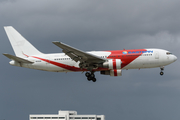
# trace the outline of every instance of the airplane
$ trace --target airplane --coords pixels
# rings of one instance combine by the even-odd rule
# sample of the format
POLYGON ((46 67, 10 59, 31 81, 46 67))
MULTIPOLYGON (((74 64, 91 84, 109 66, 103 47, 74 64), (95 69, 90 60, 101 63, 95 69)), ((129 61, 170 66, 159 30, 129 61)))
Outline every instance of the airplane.
POLYGON ((63 53, 44 54, 38 50, 28 41, 17 31, 11 26, 5 26, 4 28, 7 35, 14 51, 16 56, 5 53, 4 54, 7 58, 11 59, 10 65, 34 69, 46 71, 57 72, 86 72, 85 75, 88 81, 96 82, 95 74, 94 73, 99 71, 102 75, 118 76, 122 76, 122 70, 127 69, 132 69, 153 68, 160 67, 160 75, 163 75, 164 66, 168 65, 176 61, 177 57, 170 52, 166 50, 160 49, 146 49, 118 50, 96 51, 85 52, 76 48, 70 46, 64 43, 57 41, 51 42, 61 48, 63 53))

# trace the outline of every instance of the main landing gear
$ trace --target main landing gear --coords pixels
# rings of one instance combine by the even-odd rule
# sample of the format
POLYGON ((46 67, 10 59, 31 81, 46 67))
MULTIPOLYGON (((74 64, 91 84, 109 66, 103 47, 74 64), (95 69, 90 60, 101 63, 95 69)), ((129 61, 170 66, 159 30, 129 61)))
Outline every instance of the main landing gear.
POLYGON ((95 77, 94 72, 89 73, 91 72, 86 72, 85 75, 86 76, 88 81, 89 81, 93 80, 91 81, 96 82, 96 78, 95 77))
POLYGON ((164 72, 164 67, 160 67, 161 70, 160 75, 162 76, 164 74, 163 70, 164 72))

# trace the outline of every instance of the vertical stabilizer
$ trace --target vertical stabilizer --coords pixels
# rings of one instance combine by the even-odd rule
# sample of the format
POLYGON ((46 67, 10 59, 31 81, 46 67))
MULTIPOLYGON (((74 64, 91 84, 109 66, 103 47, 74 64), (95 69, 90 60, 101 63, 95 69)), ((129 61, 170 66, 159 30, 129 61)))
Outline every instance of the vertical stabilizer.
POLYGON ((43 54, 39 51, 30 43, 17 31, 11 26, 8 26, 4 27, 4 28, 11 44, 16 55, 16 56, 23 57, 24 57, 32 55, 38 55, 43 54))

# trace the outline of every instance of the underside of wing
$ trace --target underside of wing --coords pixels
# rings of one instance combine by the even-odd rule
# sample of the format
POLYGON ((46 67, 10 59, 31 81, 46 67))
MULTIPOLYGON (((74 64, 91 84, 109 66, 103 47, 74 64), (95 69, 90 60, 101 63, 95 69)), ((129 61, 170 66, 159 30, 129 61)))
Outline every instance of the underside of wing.
POLYGON ((8 54, 4 53, 6 54, 3 54, 3 55, 12 60, 22 63, 34 63, 30 61, 19 57, 8 54))
POLYGON ((90 71, 94 70, 92 69, 97 69, 100 65, 101 64, 102 66, 102 62, 103 63, 107 60, 105 59, 93 54, 85 52, 76 48, 72 47, 61 42, 55 41, 56 42, 52 42, 56 45, 61 48, 63 52, 67 55, 73 60, 77 62, 79 61, 80 63, 79 62, 79 67, 82 69, 86 69, 90 71))
POLYGON ((62 51, 72 59, 77 62, 78 61, 83 62, 85 61, 89 63, 101 63, 106 61, 106 59, 104 59, 98 56, 88 53, 78 49, 65 44, 61 42, 56 41, 54 42, 53 43, 62 49, 63 49, 62 51))

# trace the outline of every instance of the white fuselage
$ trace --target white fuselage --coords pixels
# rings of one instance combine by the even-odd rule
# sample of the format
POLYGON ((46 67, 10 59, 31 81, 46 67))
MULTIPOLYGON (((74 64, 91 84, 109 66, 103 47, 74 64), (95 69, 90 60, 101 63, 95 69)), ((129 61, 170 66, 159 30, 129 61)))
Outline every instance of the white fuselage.
MULTIPOLYGON (((160 67, 165 66, 174 62, 177 60, 177 57, 169 52, 165 50, 159 49, 144 49, 151 52, 149 52, 139 53, 144 50, 131 50, 131 52, 128 52, 124 54, 123 55, 123 51, 129 51, 127 50, 123 50, 119 51, 113 55, 113 51, 99 51, 87 52, 89 53, 100 57, 105 58, 108 60, 113 59, 121 59, 122 63, 122 64, 120 69, 132 69, 151 68, 160 67), (116 57, 111 57, 111 55, 116 57), (123 66, 122 67, 123 63, 125 65, 123 66)), ((34 69, 42 70, 47 71, 58 72, 85 71, 87 70, 81 70, 79 67, 79 62, 76 62, 69 57, 63 53, 58 53, 54 54, 50 54, 36 55, 28 56, 26 59, 35 63, 31 64, 29 63, 20 63, 13 61, 10 62, 11 66, 12 65, 29 68, 34 69)), ((96 71, 101 71, 101 69, 96 69, 98 70, 93 70, 96 71)))

